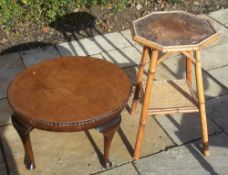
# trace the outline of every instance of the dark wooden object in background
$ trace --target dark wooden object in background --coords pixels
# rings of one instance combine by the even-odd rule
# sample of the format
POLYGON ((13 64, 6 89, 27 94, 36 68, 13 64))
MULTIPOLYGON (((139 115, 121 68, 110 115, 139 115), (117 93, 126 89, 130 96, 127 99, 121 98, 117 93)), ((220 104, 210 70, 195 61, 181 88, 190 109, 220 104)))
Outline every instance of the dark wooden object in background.
POLYGON ((35 128, 49 131, 62 132, 85 131, 92 128, 97 128, 104 136, 104 166, 110 166, 109 155, 110 145, 113 137, 121 122, 120 113, 125 106, 129 97, 131 89, 131 83, 128 77, 118 66, 103 60, 89 57, 64 57, 42 62, 32 66, 16 76, 9 88, 8 94, 9 98, 9 102, 13 109, 12 122, 22 140, 28 162, 27 167, 31 169, 35 168, 35 161, 30 140, 29 133, 35 128))

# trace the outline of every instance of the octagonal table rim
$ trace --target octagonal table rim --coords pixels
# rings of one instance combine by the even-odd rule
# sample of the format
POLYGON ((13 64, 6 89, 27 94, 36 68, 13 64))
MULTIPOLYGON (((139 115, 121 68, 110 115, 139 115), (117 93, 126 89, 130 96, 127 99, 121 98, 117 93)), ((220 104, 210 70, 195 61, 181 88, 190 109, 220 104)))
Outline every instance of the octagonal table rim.
POLYGON ((165 11, 153 12, 140 18, 135 20, 130 23, 130 30, 132 35, 132 39, 136 42, 143 45, 148 47, 157 49, 163 52, 182 51, 194 50, 198 50, 207 47, 211 43, 218 39, 219 35, 209 20, 198 16, 197 17, 202 19, 206 21, 210 26, 214 33, 208 37, 197 42, 197 43, 189 45, 177 45, 165 46, 154 41, 148 40, 143 37, 138 36, 135 32, 135 28, 134 23, 135 23, 142 20, 147 17, 154 14, 158 14, 177 13, 181 13, 196 17, 196 15, 180 10, 181 11, 165 11))

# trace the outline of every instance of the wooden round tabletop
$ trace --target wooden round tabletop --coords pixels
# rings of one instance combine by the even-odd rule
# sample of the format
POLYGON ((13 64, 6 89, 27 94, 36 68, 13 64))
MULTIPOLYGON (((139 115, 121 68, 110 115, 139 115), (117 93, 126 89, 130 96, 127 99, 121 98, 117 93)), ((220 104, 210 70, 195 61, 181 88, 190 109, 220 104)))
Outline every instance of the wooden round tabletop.
POLYGON ((63 57, 41 62, 33 66, 18 74, 9 87, 8 94, 9 101, 16 114, 16 116, 33 127, 51 131, 77 131, 92 128, 100 125, 110 120, 121 112, 125 106, 129 97, 131 88, 131 83, 127 75, 116 65, 103 60, 89 57, 63 57))

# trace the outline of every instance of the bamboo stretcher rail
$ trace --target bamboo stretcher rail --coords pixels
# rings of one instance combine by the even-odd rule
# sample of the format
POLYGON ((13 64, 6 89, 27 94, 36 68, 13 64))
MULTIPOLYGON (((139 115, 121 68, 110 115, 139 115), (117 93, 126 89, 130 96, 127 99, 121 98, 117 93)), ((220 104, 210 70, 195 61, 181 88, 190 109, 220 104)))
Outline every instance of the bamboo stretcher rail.
POLYGON ((148 114, 153 115, 163 115, 167 114, 182 113, 192 113, 199 112, 199 109, 198 109, 194 107, 181 107, 177 108, 173 108, 159 109, 150 109, 149 107, 148 112, 148 114))
POLYGON ((196 64, 196 62, 195 57, 194 59, 188 51, 180 51, 180 53, 184 55, 188 58, 190 58, 193 63, 196 64))

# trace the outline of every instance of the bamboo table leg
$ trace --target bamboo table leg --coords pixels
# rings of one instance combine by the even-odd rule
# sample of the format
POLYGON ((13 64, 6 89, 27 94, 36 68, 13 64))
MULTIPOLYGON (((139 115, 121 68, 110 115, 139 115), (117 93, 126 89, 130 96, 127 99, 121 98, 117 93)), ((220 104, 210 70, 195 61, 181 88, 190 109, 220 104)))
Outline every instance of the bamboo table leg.
POLYGON ((34 157, 31 143, 30 138, 30 132, 31 132, 33 128, 21 121, 13 115, 12 116, 12 123, 14 127, 18 133, 22 141, 24 147, 25 153, 25 161, 27 169, 31 170, 35 169, 35 161, 34 157))
POLYGON ((142 80, 143 76, 144 69, 146 62, 146 60, 149 54, 149 48, 148 48, 144 46, 142 56, 140 63, 140 65, 137 76, 136 85, 135 91, 132 104, 131 111, 131 115, 134 115, 136 110, 139 96, 140 88, 140 84, 142 80))
MULTIPOLYGON (((186 57, 186 78, 188 81, 189 85, 192 85, 192 80, 191 75, 192 77, 191 73, 192 75, 192 63, 191 58, 186 57)), ((188 52, 189 54, 191 53, 189 52, 188 52)))
POLYGON ((156 68, 158 56, 158 50, 153 50, 152 55, 150 62, 149 73, 147 80, 145 93, 143 101, 141 115, 139 127, 137 136, 135 148, 134 153, 134 160, 139 159, 140 155, 142 140, 143 139, 144 131, 147 119, 148 109, 148 108, 150 97, 151 92, 153 84, 154 76, 156 68))
POLYGON ((204 92, 203 88, 202 73, 201 63, 200 61, 201 59, 200 50, 197 50, 196 53, 196 69, 195 67, 196 74, 196 78, 197 88, 198 96, 199 106, 201 122, 202 141, 203 143, 203 152, 205 156, 209 156, 208 136, 207 122, 206 118, 205 103, 204 92))

